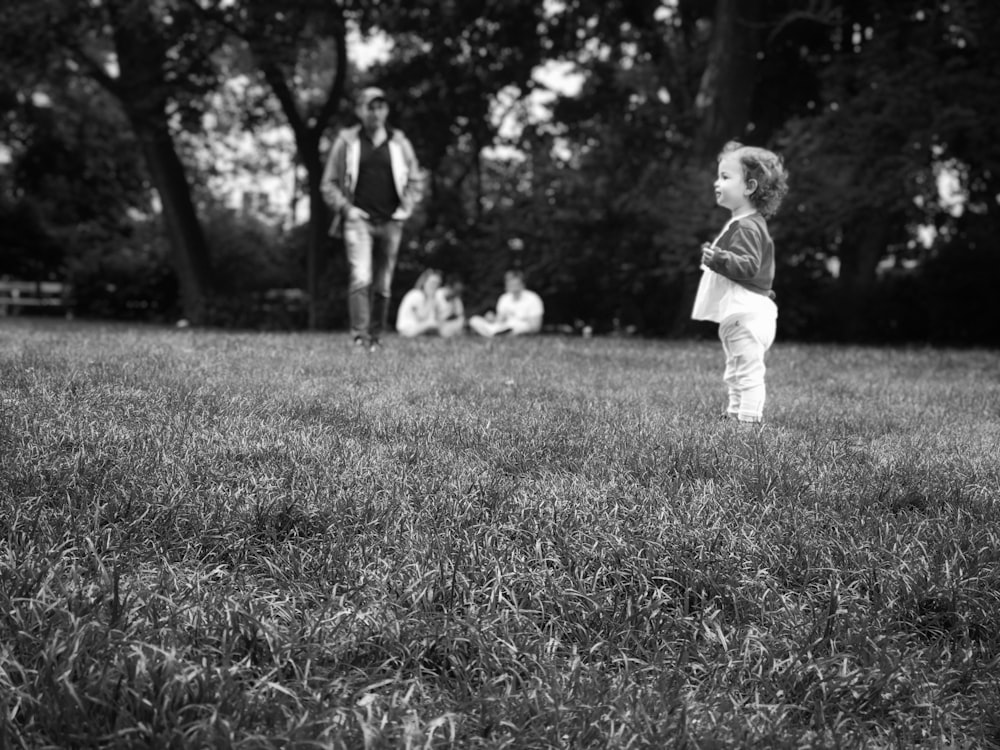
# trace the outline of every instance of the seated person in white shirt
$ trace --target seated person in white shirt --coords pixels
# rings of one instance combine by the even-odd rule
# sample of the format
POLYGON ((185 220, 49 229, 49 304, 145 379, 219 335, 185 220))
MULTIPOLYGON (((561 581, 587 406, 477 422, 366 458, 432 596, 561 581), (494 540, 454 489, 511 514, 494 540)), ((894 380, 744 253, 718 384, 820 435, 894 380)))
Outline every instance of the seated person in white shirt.
POLYGON ((442 284, 442 277, 439 271, 427 268, 418 278, 413 288, 404 295, 397 312, 396 329, 401 336, 408 337, 440 333, 440 324, 436 299, 436 294, 442 284))
POLYGON ((538 333, 541 329, 544 312, 544 306, 540 297, 533 291, 526 289, 522 272, 518 270, 510 270, 505 273, 505 292, 499 297, 495 312, 488 313, 484 316, 472 316, 469 320, 470 328, 482 336, 491 337, 499 335, 518 335, 538 333))

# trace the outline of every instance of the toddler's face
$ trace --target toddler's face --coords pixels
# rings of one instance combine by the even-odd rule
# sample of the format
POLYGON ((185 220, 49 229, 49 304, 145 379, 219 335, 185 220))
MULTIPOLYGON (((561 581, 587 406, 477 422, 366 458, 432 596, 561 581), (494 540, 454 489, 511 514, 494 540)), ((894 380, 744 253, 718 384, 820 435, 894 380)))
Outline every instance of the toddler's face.
POLYGON ((716 200, 719 205, 728 209, 734 213, 751 207, 749 199, 755 186, 748 186, 745 180, 742 166, 738 158, 734 155, 726 155, 719 161, 717 178, 714 184, 716 200))

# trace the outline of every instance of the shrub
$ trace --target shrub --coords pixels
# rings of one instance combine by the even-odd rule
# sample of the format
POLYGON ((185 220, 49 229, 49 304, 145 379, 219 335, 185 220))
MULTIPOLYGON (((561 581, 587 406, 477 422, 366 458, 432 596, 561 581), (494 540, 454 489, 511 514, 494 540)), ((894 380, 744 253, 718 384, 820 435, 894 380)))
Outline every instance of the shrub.
POLYGON ((73 285, 74 311, 79 316, 115 319, 161 321, 172 319, 179 314, 179 298, 177 281, 169 259, 169 249, 157 222, 146 221, 132 224, 127 235, 110 235, 95 229, 83 229, 78 236, 75 251, 67 261, 67 280, 73 285))

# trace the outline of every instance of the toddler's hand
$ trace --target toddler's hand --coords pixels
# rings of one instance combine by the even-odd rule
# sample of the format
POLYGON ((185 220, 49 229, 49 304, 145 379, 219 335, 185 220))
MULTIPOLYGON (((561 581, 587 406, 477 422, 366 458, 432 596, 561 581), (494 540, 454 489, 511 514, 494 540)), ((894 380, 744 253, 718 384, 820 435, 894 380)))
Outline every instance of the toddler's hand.
POLYGON ((714 246, 709 243, 704 243, 702 246, 702 252, 701 261, 703 265, 708 265, 714 256, 715 252, 714 246))

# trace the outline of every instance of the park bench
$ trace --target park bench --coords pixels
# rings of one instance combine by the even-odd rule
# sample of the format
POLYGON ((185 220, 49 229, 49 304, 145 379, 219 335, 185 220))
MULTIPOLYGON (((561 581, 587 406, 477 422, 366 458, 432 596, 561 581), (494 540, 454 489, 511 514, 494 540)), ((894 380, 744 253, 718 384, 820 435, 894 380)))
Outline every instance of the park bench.
POLYGON ((0 316, 19 313, 22 308, 60 308, 65 310, 68 317, 71 316, 68 285, 59 282, 45 281, 31 281, 0 279, 0 316))

